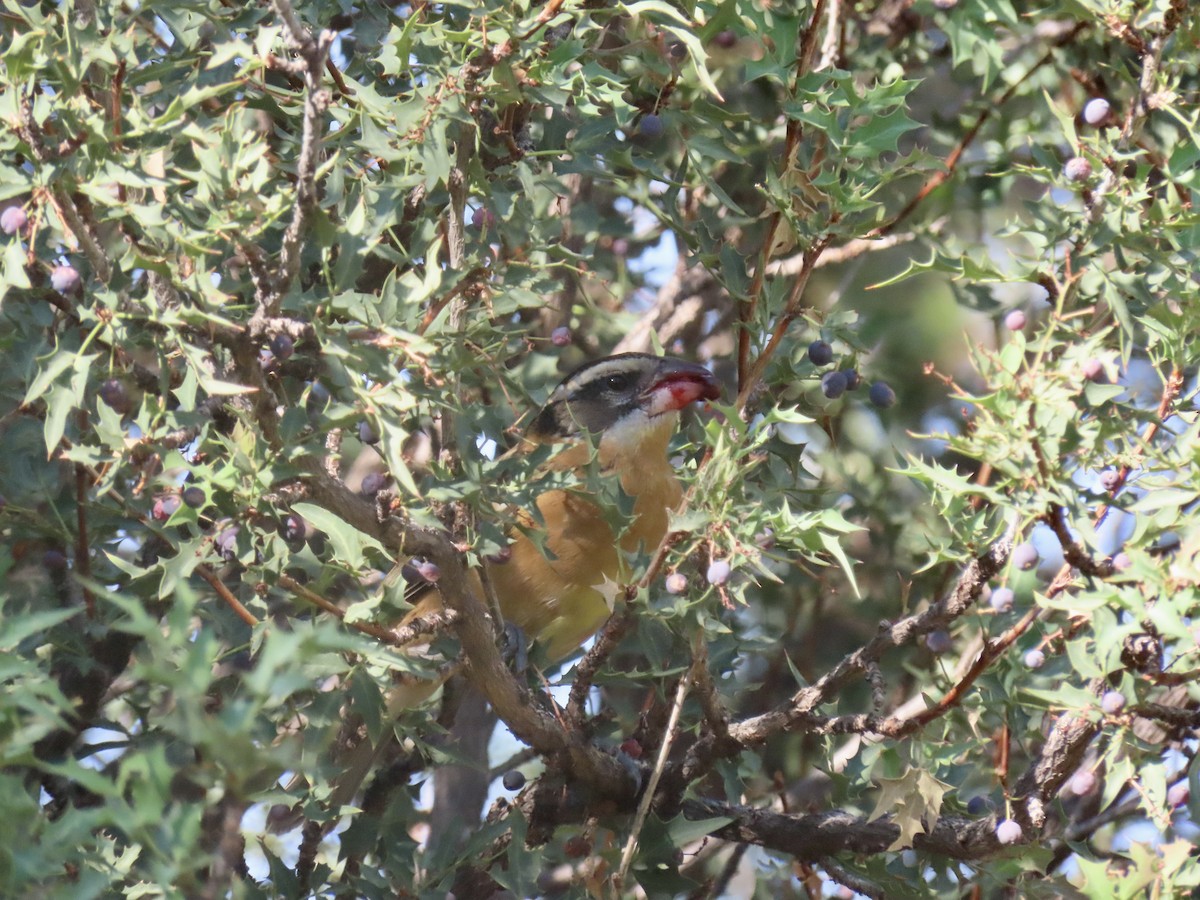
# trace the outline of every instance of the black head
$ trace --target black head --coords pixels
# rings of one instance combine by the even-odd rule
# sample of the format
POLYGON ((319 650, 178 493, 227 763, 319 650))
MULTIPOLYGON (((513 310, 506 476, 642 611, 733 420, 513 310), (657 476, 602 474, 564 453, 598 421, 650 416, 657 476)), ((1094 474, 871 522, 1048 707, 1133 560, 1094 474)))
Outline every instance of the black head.
POLYGON ((570 374, 555 388, 546 404, 528 428, 527 437, 537 441, 546 442, 564 440, 587 434, 600 435, 618 424, 638 419, 648 421, 664 414, 677 411, 696 399, 717 399, 719 391, 713 376, 702 366, 670 358, 637 353, 627 353, 607 357, 585 364, 570 374))

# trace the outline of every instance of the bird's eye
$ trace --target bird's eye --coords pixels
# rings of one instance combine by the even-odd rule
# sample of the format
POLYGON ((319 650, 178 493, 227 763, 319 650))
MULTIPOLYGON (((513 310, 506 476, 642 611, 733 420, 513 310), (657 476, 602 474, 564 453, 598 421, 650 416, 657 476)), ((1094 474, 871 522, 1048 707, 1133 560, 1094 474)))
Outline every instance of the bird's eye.
POLYGON ((605 380, 605 385, 608 390, 616 392, 623 391, 629 387, 631 378, 628 374, 615 374, 608 376, 605 380))

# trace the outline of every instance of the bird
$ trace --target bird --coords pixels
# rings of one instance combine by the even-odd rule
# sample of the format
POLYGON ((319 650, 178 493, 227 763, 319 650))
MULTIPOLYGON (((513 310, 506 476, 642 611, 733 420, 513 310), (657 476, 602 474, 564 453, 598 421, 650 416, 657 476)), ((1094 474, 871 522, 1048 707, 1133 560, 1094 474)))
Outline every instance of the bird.
MULTIPOLYGON (((654 551, 667 533, 670 515, 681 503, 683 490, 668 455, 668 444, 677 427, 680 412, 696 400, 715 401, 722 396, 716 379, 706 367, 674 358, 641 353, 621 353, 590 361, 571 372, 557 385, 524 432, 513 453, 527 456, 539 446, 551 445, 552 453, 542 467, 547 472, 581 472, 594 460, 603 477, 616 479, 623 493, 633 499, 631 521, 618 537, 613 533, 597 496, 580 489, 550 488, 536 497, 536 515, 527 510, 517 514, 504 562, 485 562, 486 577, 505 623, 514 625, 553 662, 568 656, 597 631, 611 612, 617 586, 628 579, 626 554, 654 551)), ((387 707, 393 716, 431 696, 439 684, 426 680, 394 687, 387 707)), ((425 585, 401 624, 443 609, 436 584, 425 585)), ((375 753, 369 747, 346 765, 350 783, 364 779, 375 753)), ((352 794, 345 788, 334 792, 334 799, 347 802, 352 794)), ((482 597, 483 578, 474 572, 471 581, 482 597)))

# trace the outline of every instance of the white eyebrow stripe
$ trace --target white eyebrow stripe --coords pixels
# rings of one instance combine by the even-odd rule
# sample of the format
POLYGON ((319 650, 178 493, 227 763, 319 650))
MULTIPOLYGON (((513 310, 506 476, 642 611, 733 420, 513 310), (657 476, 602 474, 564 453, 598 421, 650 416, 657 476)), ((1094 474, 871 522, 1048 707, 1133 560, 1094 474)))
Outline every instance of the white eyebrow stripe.
POLYGON ((560 394, 568 396, 577 392, 583 387, 593 382, 615 374, 638 373, 642 368, 642 358, 618 358, 601 360, 572 376, 555 390, 553 399, 557 398, 560 394))

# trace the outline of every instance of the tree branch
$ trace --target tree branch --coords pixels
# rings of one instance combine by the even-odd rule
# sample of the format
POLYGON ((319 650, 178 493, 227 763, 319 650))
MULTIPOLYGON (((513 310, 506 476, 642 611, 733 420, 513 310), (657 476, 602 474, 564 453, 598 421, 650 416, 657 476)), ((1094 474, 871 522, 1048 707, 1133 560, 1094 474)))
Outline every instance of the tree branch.
POLYGON ((733 725, 730 729, 731 737, 743 745, 757 745, 766 740, 769 736, 805 719, 815 708, 827 702, 855 677, 865 673, 885 652, 948 624, 963 614, 974 604, 987 581, 1000 571, 1011 553, 1012 535, 1007 535, 990 546, 988 551, 968 564, 955 587, 947 597, 920 613, 909 616, 893 624, 882 627, 878 635, 863 647, 847 656, 815 684, 796 693, 788 703, 774 710, 733 725))
MULTIPOLYGON (((874 854, 886 851, 900 835, 900 829, 885 817, 871 821, 840 810, 804 815, 791 815, 768 810, 743 807, 711 800, 690 799, 683 802, 682 811, 689 820, 727 817, 734 820, 714 830, 713 835, 727 840, 753 844, 786 853, 798 860, 820 863, 826 858, 842 853, 874 854)), ((952 859, 965 861, 983 859, 1003 849, 994 835, 996 820, 994 816, 978 820, 942 815, 929 833, 915 835, 913 849, 952 859)))
MULTIPOLYGON (((57 179, 49 190, 49 195, 64 224, 72 233, 87 257, 95 276, 101 283, 106 284, 110 281, 112 274, 111 264, 97 237, 94 224, 82 216, 70 191, 57 179)), ((44 144, 44 138, 40 127, 34 118, 33 105, 28 93, 22 93, 18 105, 19 122, 17 130, 38 163, 47 164, 51 162, 51 158, 44 144)))
POLYGON ((1070 30, 1056 39, 1052 47, 1021 76, 1014 81, 997 99, 987 104, 948 155, 943 168, 931 175, 913 197, 889 220, 873 229, 864 236, 869 239, 886 236, 893 231, 906 219, 938 188, 951 178, 970 145, 974 142, 985 123, 1015 96, 1020 87, 1040 69, 1052 61, 1058 48, 1069 43, 1086 27, 1086 23, 1079 22, 1070 30))
POLYGON ((319 127, 330 99, 328 93, 321 89, 321 79, 328 53, 336 36, 335 32, 325 29, 315 39, 299 20, 289 0, 272 0, 272 6, 285 26, 283 31, 285 43, 303 58, 302 73, 305 85, 300 151, 297 164, 296 199, 291 220, 284 234, 276 274, 265 295, 259 295, 255 318, 279 315, 280 301, 298 275, 303 242, 316 201, 315 177, 319 142, 319 127))

